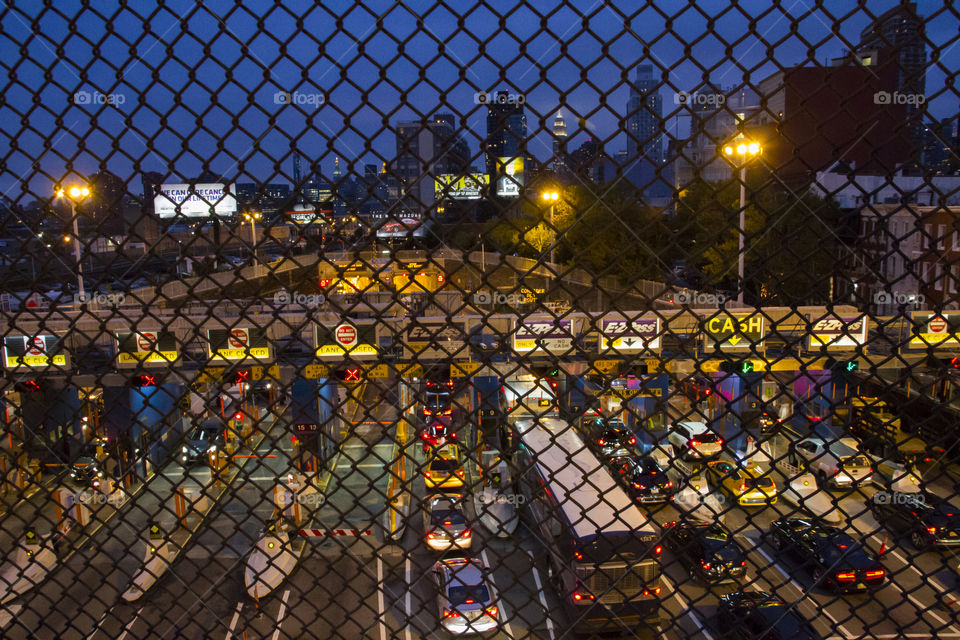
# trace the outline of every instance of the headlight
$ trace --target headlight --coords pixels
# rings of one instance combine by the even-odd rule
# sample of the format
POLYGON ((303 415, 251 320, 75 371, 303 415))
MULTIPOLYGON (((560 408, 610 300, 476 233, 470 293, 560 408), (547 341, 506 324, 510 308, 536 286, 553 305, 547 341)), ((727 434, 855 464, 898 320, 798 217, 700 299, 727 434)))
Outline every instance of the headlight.
POLYGON ((212 445, 209 449, 208 452, 210 453, 214 453, 217 451, 217 447, 216 445, 212 445))
POLYGON ((183 456, 182 457, 182 461, 187 461, 187 456, 185 455, 183 456))
POLYGON ((188 450, 186 446, 183 446, 182 449, 182 453, 188 453, 188 450))
POLYGON ((103 472, 98 472, 98 477, 103 477, 103 472))

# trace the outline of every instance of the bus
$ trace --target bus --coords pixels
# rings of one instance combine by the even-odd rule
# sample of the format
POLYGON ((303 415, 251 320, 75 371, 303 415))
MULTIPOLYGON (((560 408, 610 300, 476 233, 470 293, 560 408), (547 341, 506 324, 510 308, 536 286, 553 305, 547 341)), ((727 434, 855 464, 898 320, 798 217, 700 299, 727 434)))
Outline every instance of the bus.
POLYGON ((638 625, 647 624, 652 629, 659 622, 661 551, 659 531, 651 520, 636 507, 566 421, 555 418, 519 419, 514 425, 518 437, 512 459, 518 492, 525 506, 522 516, 547 555, 547 576, 564 606, 575 632, 635 632, 638 625))

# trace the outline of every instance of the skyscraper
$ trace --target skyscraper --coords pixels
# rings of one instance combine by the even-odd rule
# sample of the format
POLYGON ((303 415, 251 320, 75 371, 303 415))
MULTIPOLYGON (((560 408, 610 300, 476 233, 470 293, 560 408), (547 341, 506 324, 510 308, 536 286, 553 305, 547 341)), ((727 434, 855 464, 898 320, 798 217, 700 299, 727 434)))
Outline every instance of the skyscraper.
POLYGON ((396 133, 397 152, 395 162, 395 175, 400 181, 409 208, 419 210, 429 208, 434 202, 435 177, 444 173, 458 175, 469 170, 469 149, 465 141, 457 133, 454 116, 450 114, 437 114, 422 120, 398 123, 396 133))
POLYGON ((644 157, 659 166, 663 159, 662 137, 664 128, 662 116, 662 98, 658 92, 652 65, 639 65, 636 70, 635 79, 631 85, 627 108, 628 157, 632 158, 637 156, 644 157))
MULTIPOLYGON (((526 120, 524 112, 523 101, 517 96, 505 91, 498 91, 487 107, 487 132, 485 144, 485 155, 487 172, 490 176, 491 184, 497 184, 498 174, 498 158, 508 158, 517 160, 521 169, 523 167, 525 155, 526 127, 526 120)), ((522 173, 519 177, 514 173, 511 180, 518 180, 522 184, 522 173)))
MULTIPOLYGON (((881 15, 862 31, 857 51, 886 50, 888 55, 892 55, 899 74, 897 90, 902 94, 925 95, 925 72, 926 64, 925 27, 923 19, 917 12, 917 5, 914 1, 900 4, 881 15)), ((907 164, 912 168, 916 168, 925 140, 925 130, 923 116, 924 105, 910 101, 905 104, 908 135, 912 143, 914 158, 907 164)))
POLYGON ((556 173, 561 175, 567 173, 566 149, 567 131, 564 119, 562 113, 562 109, 559 109, 553 124, 553 168, 556 173))

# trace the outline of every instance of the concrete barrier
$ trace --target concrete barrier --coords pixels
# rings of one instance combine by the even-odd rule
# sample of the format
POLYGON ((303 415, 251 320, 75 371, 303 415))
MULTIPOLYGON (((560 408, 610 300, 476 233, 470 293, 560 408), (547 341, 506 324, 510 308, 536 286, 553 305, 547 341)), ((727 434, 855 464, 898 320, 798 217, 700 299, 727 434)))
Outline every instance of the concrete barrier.
POLYGON ((135 601, 150 589, 169 568, 172 561, 176 556, 173 540, 168 539, 160 524, 155 522, 148 527, 143 540, 144 547, 142 567, 133 577, 127 589, 122 595, 123 599, 129 602, 135 601))
POLYGON ((42 582, 59 563, 59 559, 55 546, 59 534, 55 533, 41 536, 31 530, 19 541, 13 560, 0 570, 0 603, 4 603, 26 593, 42 582))

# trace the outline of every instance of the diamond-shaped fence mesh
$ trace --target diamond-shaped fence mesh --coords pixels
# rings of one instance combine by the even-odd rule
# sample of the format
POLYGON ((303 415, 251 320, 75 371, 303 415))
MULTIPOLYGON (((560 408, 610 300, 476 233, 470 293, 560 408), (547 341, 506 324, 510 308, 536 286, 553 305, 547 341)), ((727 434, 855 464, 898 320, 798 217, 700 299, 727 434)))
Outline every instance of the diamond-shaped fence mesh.
POLYGON ((3 424, 0 444, 0 634, 5 638, 133 639, 438 638, 467 633, 500 638, 959 638, 960 510, 957 426, 960 422, 960 172, 957 77, 959 14, 950 3, 551 3, 225 2, 6 2, 0 12, 0 223, 0 312, 3 424))

